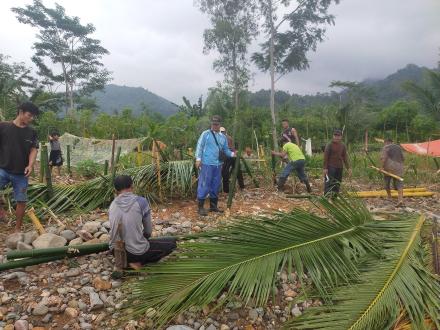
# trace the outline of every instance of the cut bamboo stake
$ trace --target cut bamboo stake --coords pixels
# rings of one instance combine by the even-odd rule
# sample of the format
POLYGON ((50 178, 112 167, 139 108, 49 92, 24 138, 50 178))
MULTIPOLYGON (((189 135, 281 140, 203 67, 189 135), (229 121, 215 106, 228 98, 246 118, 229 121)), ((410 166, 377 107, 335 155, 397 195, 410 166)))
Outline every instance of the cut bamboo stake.
POLYGON ((51 176, 51 172, 49 164, 48 152, 47 147, 48 146, 44 145, 42 147, 42 152, 44 155, 44 168, 46 180, 47 192, 48 197, 51 198, 53 194, 52 180, 51 176))
POLYGON ((255 187, 258 188, 259 188, 259 185, 257 181, 253 175, 252 173, 249 165, 243 157, 241 157, 241 161, 242 161, 244 166, 247 173, 251 178, 253 182, 255 187))
POLYGON ((107 160, 105 160, 104 165, 104 175, 105 177, 108 173, 109 165, 109 161, 107 160))
POLYGON ((72 174, 71 171, 71 146, 69 145, 67 145, 67 172, 69 176, 72 174))
POLYGON ((10 260, 24 258, 46 257, 53 256, 74 256, 78 255, 82 253, 98 253, 104 251, 108 251, 109 247, 108 243, 103 243, 99 244, 84 244, 80 245, 68 246, 53 248, 47 248, 28 250, 18 251, 20 250, 12 250, 7 253, 7 259, 10 260))
MULTIPOLYGON (((44 159, 44 155, 43 148, 41 148, 40 153, 40 165, 39 182, 42 183, 43 183, 44 179, 45 165, 44 159)), ((43 147, 44 143, 43 142, 41 146, 43 147)), ((47 158, 47 153, 46 156, 47 158)))
POLYGON ((394 174, 384 170, 372 165, 369 166, 369 167, 386 175, 394 178, 400 181, 404 181, 404 179, 394 174))
POLYGON ((115 139, 115 134, 112 134, 112 147, 111 151, 110 168, 110 172, 113 173, 113 169, 115 166, 114 161, 115 163, 115 148, 116 144, 115 139))
MULTIPOLYGON (((372 191, 370 194, 364 193, 360 194, 356 193, 349 193, 350 196, 364 198, 384 197, 388 197, 386 193, 376 192, 372 191)), ((403 192, 403 197, 430 197, 434 196, 434 192, 431 192, 427 191, 425 192, 403 192)), ((390 197, 398 197, 398 193, 396 192, 392 192, 390 197)))
POLYGON ((28 215, 37 231, 38 231, 40 235, 46 233, 44 228, 38 218, 36 217, 34 208, 30 208, 26 213, 28 215))
POLYGON ((141 166, 142 162, 142 148, 141 143, 138 143, 137 150, 136 160, 137 162, 137 166, 141 166))

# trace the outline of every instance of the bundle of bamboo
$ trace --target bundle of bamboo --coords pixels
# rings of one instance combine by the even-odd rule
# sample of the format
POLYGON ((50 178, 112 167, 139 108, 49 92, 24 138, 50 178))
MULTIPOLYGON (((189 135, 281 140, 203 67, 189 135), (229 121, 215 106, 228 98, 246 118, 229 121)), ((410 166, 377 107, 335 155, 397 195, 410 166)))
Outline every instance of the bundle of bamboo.
MULTIPOLYGON (((429 191, 424 187, 421 187, 417 188, 407 188, 403 189, 403 196, 406 197, 432 197, 434 194, 434 192, 429 191)), ((387 197, 387 193, 386 190, 379 190, 377 191, 368 191, 350 192, 348 196, 365 198, 380 197, 387 197)), ((398 197, 398 193, 397 190, 391 190, 391 197, 398 197)))

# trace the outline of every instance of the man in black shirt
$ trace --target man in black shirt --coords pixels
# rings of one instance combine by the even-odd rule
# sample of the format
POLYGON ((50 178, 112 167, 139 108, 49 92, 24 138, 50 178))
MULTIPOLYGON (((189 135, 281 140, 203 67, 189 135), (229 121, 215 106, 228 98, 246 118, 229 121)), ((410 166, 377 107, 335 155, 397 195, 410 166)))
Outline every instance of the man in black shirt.
MULTIPOLYGON (((39 108, 30 102, 26 102, 19 105, 17 116, 12 122, 0 122, 0 190, 9 184, 13 186, 14 198, 16 205, 16 231, 20 231, 25 211, 27 198, 28 178, 32 171, 37 154, 38 146, 37 132, 29 126, 29 125, 39 113, 39 108)), ((4 211, 2 205, 0 205, 0 218, 4 217, 4 211)))
POLYGON ((295 143, 299 146, 300 146, 299 139, 297 132, 295 128, 289 126, 289 122, 288 119, 283 119, 282 122, 282 128, 281 139, 280 143, 283 144, 289 142, 295 143))

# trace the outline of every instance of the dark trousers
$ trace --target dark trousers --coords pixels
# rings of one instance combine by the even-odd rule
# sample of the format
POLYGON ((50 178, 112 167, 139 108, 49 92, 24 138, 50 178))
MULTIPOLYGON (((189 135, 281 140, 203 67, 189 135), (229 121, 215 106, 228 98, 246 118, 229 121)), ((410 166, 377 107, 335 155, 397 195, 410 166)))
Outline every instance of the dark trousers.
POLYGON ((148 264, 146 263, 156 262, 168 255, 176 248, 176 239, 172 237, 164 237, 162 238, 157 238, 150 240, 149 239, 150 247, 144 254, 140 255, 131 254, 127 250, 127 263, 140 263, 143 265, 148 264))
POLYGON ((328 176, 329 180, 327 181, 324 177, 325 182, 324 189, 324 195, 326 195, 329 193, 339 193, 340 189, 340 185, 342 181, 343 168, 337 168, 329 166, 328 169, 328 176))
POLYGON ((289 161, 285 167, 284 167, 283 171, 280 176, 278 182, 278 189, 282 189, 287 180, 289 175, 293 172, 296 174, 300 181, 300 182, 305 183, 309 181, 305 172, 305 160, 300 159, 302 160, 293 161, 289 161))
MULTIPOLYGON (((229 193, 229 190, 230 176, 234 168, 236 160, 236 158, 227 158, 223 165, 222 169, 223 189, 224 193, 229 193)), ((244 189, 244 182, 240 164, 239 165, 237 176, 237 178, 240 189, 244 189)))

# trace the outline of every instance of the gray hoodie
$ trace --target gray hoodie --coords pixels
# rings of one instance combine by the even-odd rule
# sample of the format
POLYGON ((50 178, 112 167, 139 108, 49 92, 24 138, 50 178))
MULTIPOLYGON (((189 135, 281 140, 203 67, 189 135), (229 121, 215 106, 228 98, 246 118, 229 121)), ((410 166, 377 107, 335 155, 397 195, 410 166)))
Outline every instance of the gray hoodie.
POLYGON ((151 211, 147 200, 143 197, 136 195, 131 192, 124 192, 116 197, 111 204, 109 210, 110 234, 110 249, 112 249, 116 241, 120 239, 118 231, 118 224, 122 221, 122 238, 125 242, 125 248, 130 254, 140 255, 146 252, 150 246, 146 237, 150 237, 152 232, 151 211))

